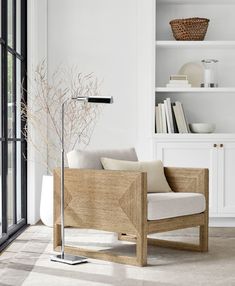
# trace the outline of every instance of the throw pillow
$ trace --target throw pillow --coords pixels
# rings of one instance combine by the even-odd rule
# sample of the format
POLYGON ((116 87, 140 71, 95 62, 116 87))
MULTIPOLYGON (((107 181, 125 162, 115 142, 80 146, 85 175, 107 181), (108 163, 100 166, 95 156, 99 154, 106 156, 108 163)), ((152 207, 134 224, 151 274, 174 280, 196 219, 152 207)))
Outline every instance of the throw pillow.
POLYGON ((147 174, 147 184, 148 192, 155 192, 159 193, 166 192, 170 192, 172 191, 166 179, 164 172, 164 168, 162 163, 160 160, 147 162, 134 162, 128 161, 118 160, 107 158, 101 158, 101 162, 105 170, 118 170, 139 171, 146 172, 147 174))

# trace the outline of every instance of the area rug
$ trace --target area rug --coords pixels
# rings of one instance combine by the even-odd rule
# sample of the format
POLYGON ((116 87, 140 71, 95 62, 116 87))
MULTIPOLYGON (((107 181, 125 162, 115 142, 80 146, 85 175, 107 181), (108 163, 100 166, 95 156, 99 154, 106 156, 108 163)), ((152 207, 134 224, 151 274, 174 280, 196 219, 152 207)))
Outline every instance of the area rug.
MULTIPOLYGON (((74 266, 71 266, 50 261, 50 257, 53 253, 52 244, 52 229, 41 225, 38 225, 30 227, 13 242, 0 256, 0 285, 25 286, 48 286, 72 285, 81 286, 85 285, 94 286, 106 285, 145 286, 173 286, 178 285, 183 286, 196 285, 211 286, 209 285, 235 286, 235 229, 211 229, 210 234, 210 249, 209 253, 199 253, 167 249, 155 247, 149 247, 148 260, 148 266, 143 268, 90 259, 88 263, 74 266)), ((127 253, 131 255, 134 253, 134 245, 126 243, 120 243, 117 239, 116 234, 103 232, 68 229, 66 233, 67 244, 104 249, 113 246, 117 251, 127 253)), ((173 239, 191 241, 195 240, 196 236, 194 230, 188 234, 175 234, 166 236, 167 239, 173 239)))

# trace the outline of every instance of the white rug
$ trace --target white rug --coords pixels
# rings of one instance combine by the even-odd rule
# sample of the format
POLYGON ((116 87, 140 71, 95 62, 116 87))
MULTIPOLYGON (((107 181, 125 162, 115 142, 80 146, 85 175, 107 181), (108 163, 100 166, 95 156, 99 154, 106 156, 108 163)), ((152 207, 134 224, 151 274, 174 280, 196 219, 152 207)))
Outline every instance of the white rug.
MULTIPOLYGON (((53 252, 52 247, 52 229, 40 225, 30 227, 20 236, 15 241, 0 257, 0 285, 4 286, 8 285, 17 286, 21 285, 26 286, 46 285, 55 286, 66 285, 70 286, 77 285, 81 286, 86 285, 92 286, 94 285, 98 286, 102 285, 151 286, 155 285, 164 286, 185 285, 208 286, 212 285, 231 286, 235 285, 235 229, 215 229, 211 230, 210 244, 210 252, 206 254, 152 247, 149 247, 149 251, 148 260, 149 266, 142 268, 89 259, 89 263, 73 266, 71 266, 50 261, 50 256, 53 252)), ((107 248, 112 244, 119 251, 123 251, 130 254, 134 252, 133 245, 118 242, 115 234, 92 231, 79 231, 70 229, 66 231, 67 243, 87 247, 102 248, 107 248)), ((190 232, 190 235, 184 237, 184 240, 189 241, 195 240, 194 232, 190 232)), ((165 238, 181 240, 179 233, 171 236, 165 238)))

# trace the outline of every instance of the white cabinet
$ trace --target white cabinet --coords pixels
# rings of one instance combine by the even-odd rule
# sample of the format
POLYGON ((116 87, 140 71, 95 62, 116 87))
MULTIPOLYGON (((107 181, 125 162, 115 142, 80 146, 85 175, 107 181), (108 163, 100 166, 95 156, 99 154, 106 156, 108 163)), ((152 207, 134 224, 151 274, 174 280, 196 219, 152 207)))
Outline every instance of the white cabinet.
POLYGON ((210 195, 209 200, 209 209, 211 217, 235 217, 235 146, 235 142, 231 142, 224 143, 220 141, 216 142, 209 142, 156 142, 154 143, 155 155, 155 159, 159 159, 162 160, 165 166, 180 167, 209 168, 209 191, 210 195))
POLYGON ((235 217, 235 141, 230 143, 224 143, 222 148, 218 148, 218 214, 222 217, 235 217))

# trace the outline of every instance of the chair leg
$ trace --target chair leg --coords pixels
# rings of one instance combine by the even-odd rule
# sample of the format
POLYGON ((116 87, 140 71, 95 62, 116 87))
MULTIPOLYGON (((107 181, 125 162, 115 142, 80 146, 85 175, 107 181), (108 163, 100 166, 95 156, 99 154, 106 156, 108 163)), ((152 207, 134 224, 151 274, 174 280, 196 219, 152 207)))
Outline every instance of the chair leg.
POLYGON ((204 225, 200 226, 200 248, 202 252, 207 252, 208 250, 208 227, 207 225, 204 225))
POLYGON ((147 234, 143 234, 139 236, 138 235, 136 242, 136 250, 137 262, 139 266, 143 266, 147 265, 147 234))
POLYGON ((53 241, 53 247, 54 249, 59 246, 61 246, 61 225, 59 224, 54 224, 53 235, 54 236, 53 241))

